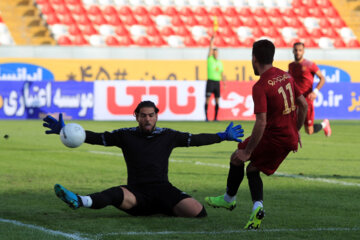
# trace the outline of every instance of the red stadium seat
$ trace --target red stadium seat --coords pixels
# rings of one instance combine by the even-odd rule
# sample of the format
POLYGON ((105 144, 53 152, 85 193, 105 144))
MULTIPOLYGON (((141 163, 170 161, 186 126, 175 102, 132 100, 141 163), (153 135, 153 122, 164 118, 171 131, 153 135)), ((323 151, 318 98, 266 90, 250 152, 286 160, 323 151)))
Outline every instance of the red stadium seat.
POLYGON ((334 41, 334 44, 333 44, 335 48, 345 48, 346 46, 345 42, 340 38, 336 38, 334 41))
POLYGON ((93 24, 98 25, 108 24, 108 22, 105 17, 101 14, 97 15, 96 15, 93 21, 92 20, 93 24))
POLYGON ((254 27, 258 26, 258 23, 256 19, 250 15, 243 21, 243 25, 249 27, 254 27))
POLYGON ((65 36, 60 36, 57 41, 58 45, 64 46, 68 46, 72 45, 72 43, 71 39, 67 36, 63 35, 65 36))
POLYGON ((180 16, 178 15, 174 15, 176 16, 173 16, 171 21, 172 25, 176 27, 183 26, 184 24, 184 23, 180 16))
POLYGON ((319 7, 315 7, 317 8, 311 8, 310 11, 312 17, 321 18, 323 18, 325 16, 321 8, 319 7))
POLYGON ((264 8, 262 7, 257 7, 259 8, 255 8, 253 11, 253 15, 255 15, 257 17, 266 17, 267 15, 267 14, 264 8))
POLYGON ((165 27, 160 30, 161 35, 164 36, 169 37, 167 36, 175 35, 175 33, 172 27, 168 26, 165 27))
POLYGON ((80 5, 75 5, 71 10, 72 14, 76 15, 80 15, 87 14, 87 10, 83 7, 83 5, 78 4, 80 5))
POLYGON ((136 40, 135 44, 142 47, 147 47, 151 46, 151 43, 147 37, 143 36, 140 37, 136 40))
POLYGON ((109 5, 105 7, 103 11, 103 14, 106 16, 112 16, 116 15, 117 17, 118 13, 114 6, 109 5))
POLYGON ((115 33, 119 36, 129 36, 129 32, 125 26, 121 25, 117 26, 115 29, 115 33))
POLYGON ((95 27, 91 24, 87 25, 84 25, 83 31, 82 31, 84 35, 90 36, 91 35, 98 34, 98 31, 94 28, 95 27))
POLYGON ((337 11, 334 7, 330 6, 332 7, 330 7, 323 9, 324 12, 326 17, 333 18, 338 18, 339 16, 338 12, 337 11))
POLYGON ((39 5, 47 4, 51 1, 49 0, 36 0, 36 3, 39 5))
POLYGON ((121 25, 122 23, 122 22, 118 15, 111 15, 108 19, 108 24, 115 26, 121 25))
POLYGON ((167 43, 162 37, 158 35, 159 36, 155 36, 153 39, 153 40, 152 44, 155 46, 159 46, 158 47, 162 46, 166 46, 167 44, 167 43))
POLYGON ((238 12, 237 12, 235 7, 227 7, 224 13, 225 16, 232 18, 238 16, 238 12))
POLYGON ((335 39, 335 38, 339 37, 339 36, 338 32, 333 28, 331 27, 325 28, 326 27, 322 28, 324 35, 324 36, 335 39))
POLYGON ((80 35, 82 35, 82 32, 80 28, 75 24, 71 25, 70 25, 68 29, 69 34, 73 36, 80 35))
POLYGON ((303 5, 309 8, 317 7, 318 3, 317 5, 317 0, 305 0, 307 1, 303 1, 303 5))
POLYGON ((303 43, 304 43, 305 47, 308 48, 318 48, 318 46, 316 42, 311 38, 306 38, 303 43))
POLYGON ((278 30, 276 29, 278 28, 272 27, 268 27, 266 33, 264 30, 265 36, 269 37, 274 38, 278 37, 280 34, 278 30))
POLYGON ((207 15, 205 16, 200 17, 199 24, 200 25, 206 27, 212 27, 213 25, 213 20, 207 15))
POLYGON ((261 26, 265 28, 273 26, 273 24, 268 17, 265 16, 258 19, 261 19, 259 20, 258 21, 259 26, 261 26))
POLYGON ((77 24, 84 25, 91 25, 92 23, 92 22, 88 16, 87 14, 82 14, 84 15, 79 15, 77 20, 77 24))
POLYGON ((296 14, 293 8, 286 8, 283 10, 283 14, 282 15, 289 18, 295 18, 296 16, 296 14))
POLYGON ((70 5, 74 5, 74 6, 78 5, 82 5, 82 0, 66 0, 66 2, 65 0, 66 4, 70 5))
POLYGON ((282 37, 277 37, 276 39, 275 37, 274 45, 277 47, 283 48, 284 47, 288 47, 287 44, 282 37))
POLYGON ((60 20, 55 13, 53 13, 46 16, 46 21, 49 25, 60 24, 60 20))
POLYGON ((184 39, 184 45, 187 47, 197 47, 197 43, 193 38, 192 36, 186 36, 184 39))
POLYGON ((301 38, 306 38, 310 36, 306 28, 305 27, 301 27, 297 29, 297 36, 301 38))
POLYGON ((227 27, 229 25, 228 22, 224 16, 218 16, 217 19, 219 27, 227 27))
POLYGON ((138 22, 140 25, 147 26, 151 26, 156 24, 154 22, 149 15, 143 15, 138 22))
POLYGON ((360 44, 358 40, 356 39, 352 39, 348 42, 347 46, 350 48, 359 48, 360 46, 360 44))
POLYGON ((208 47, 210 43, 210 39, 207 37, 203 37, 198 40, 198 45, 204 47, 208 47))
POLYGON ((193 26, 200 25, 200 24, 196 18, 192 15, 188 17, 187 18, 185 22, 186 25, 189 26, 193 26))
POLYGON ((270 17, 272 17, 277 18, 282 16, 282 15, 279 9, 277 8, 271 8, 267 11, 267 15, 270 17))
POLYGON ((215 38, 214 41, 214 46, 219 47, 226 47, 228 46, 225 40, 220 36, 219 38, 219 36, 215 38))
POLYGON ((346 27, 346 25, 344 21, 339 17, 337 18, 336 18, 333 24, 333 27, 338 28, 346 27))
MULTIPOLYGON (((294 38, 292 39, 288 42, 288 46, 293 47, 294 44, 300 42, 305 43, 303 42, 307 40, 305 40, 303 41, 298 38, 294 38)), ((317 46, 315 42, 314 44, 317 46)))
POLYGON ((79 46, 87 45, 89 44, 87 40, 85 39, 83 35, 77 35, 79 36, 75 36, 73 43, 74 45, 79 46))
POLYGON ((133 14, 133 13, 130 7, 128 6, 122 6, 119 10, 120 15, 123 16, 128 16, 133 14))
POLYGON ((292 3, 291 4, 293 8, 297 8, 303 6, 302 0, 292 0, 292 3))
POLYGON ((327 28, 332 26, 332 24, 328 19, 324 17, 325 18, 321 18, 319 21, 319 26, 322 28, 327 28))
POLYGON ((265 36, 265 35, 261 28, 260 27, 256 27, 252 29, 252 35, 257 38, 259 38, 265 36))
POLYGON ((64 15, 63 16, 61 22, 63 24, 67 25, 71 25, 76 24, 76 21, 71 14, 66 14, 64 15))
POLYGON ((210 15, 215 16, 222 16, 223 14, 223 13, 220 7, 215 6, 211 8, 209 12, 210 15))
POLYGON ((191 32, 189 31, 187 27, 183 26, 181 26, 177 29, 176 34, 177 35, 184 37, 187 36, 191 36, 191 32))
POLYGON ((220 35, 223 37, 231 37, 236 36, 236 34, 232 29, 231 27, 226 27, 219 29, 221 30, 220 35))
POLYGON ((43 4, 41 10, 43 14, 47 15, 54 14, 55 12, 55 11, 51 4, 43 4))
POLYGON ((131 14, 126 16, 124 21, 123 22, 125 25, 129 25, 130 26, 138 24, 138 20, 131 14))
POLYGON ((179 15, 179 13, 177 9, 173 6, 168 6, 165 10, 165 12, 164 10, 165 15, 171 16, 173 17, 179 15))
POLYGON ((126 46, 133 45, 135 44, 133 40, 130 36, 125 36, 121 38, 119 42, 121 46, 126 46))
POLYGON ((187 17, 191 16, 195 15, 194 14, 191 7, 185 6, 181 8, 179 12, 180 15, 183 16, 187 17))
POLYGON ((231 47, 241 47, 242 45, 242 44, 238 38, 237 36, 233 36, 229 38, 228 46, 229 45, 231 47))
POLYGON ((158 30, 156 26, 152 25, 148 27, 147 27, 146 31, 147 35, 154 37, 154 36, 158 36, 160 35, 160 31, 158 30))
POLYGON ((296 17, 294 17, 290 19, 288 23, 288 26, 295 28, 298 28, 303 26, 303 23, 296 17))
POLYGON ((238 12, 239 15, 243 17, 247 17, 252 16, 252 13, 250 9, 251 8, 245 7, 241 8, 240 8, 238 12))
POLYGON ((112 36, 108 36, 108 38, 107 36, 105 42, 107 46, 120 46, 120 42, 119 41, 116 37, 112 36))
POLYGON ((204 16, 208 16, 209 13, 208 12, 205 7, 201 6, 198 6, 194 11, 194 15, 204 17, 204 16))
POLYGON ((143 6, 137 6, 133 12, 135 15, 140 16, 145 16, 149 15, 149 13, 147 9, 143 6))
POLYGON ((54 7, 55 12, 59 15, 64 15, 71 14, 71 12, 67 6, 68 5, 62 4, 60 5, 58 5, 55 9, 54 7))
POLYGON ((243 23, 241 19, 237 16, 235 16, 231 18, 229 22, 229 25, 232 27, 239 27, 243 25, 243 23))
POLYGON ((100 8, 98 8, 100 7, 96 5, 92 5, 88 10, 88 14, 92 16, 102 15, 102 12, 100 8))
POLYGON ((283 28, 288 26, 288 23, 283 19, 285 18, 279 17, 275 18, 274 19, 273 24, 274 26, 279 28, 283 28))
POLYGON ((156 6, 152 6, 150 9, 149 14, 153 16, 163 15, 164 13, 162 9, 160 8, 162 7, 156 6))
POLYGON ((310 33, 311 37, 316 38, 324 37, 324 35, 321 29, 319 28, 315 28, 313 29, 312 29, 310 33))
POLYGON ((50 2, 54 5, 60 5, 65 4, 65 0, 53 0, 50 2))
POLYGON ((254 38, 248 38, 244 40, 243 43, 244 47, 249 47, 247 48, 252 47, 253 43, 255 42, 254 38))
POLYGON ((323 8, 326 7, 331 6, 331 2, 330 4, 329 0, 317 0, 317 4, 318 6, 323 8))
POLYGON ((295 9, 295 13, 296 12, 298 17, 306 18, 307 17, 311 17, 311 13, 310 15, 308 7, 303 6, 297 9, 295 9))

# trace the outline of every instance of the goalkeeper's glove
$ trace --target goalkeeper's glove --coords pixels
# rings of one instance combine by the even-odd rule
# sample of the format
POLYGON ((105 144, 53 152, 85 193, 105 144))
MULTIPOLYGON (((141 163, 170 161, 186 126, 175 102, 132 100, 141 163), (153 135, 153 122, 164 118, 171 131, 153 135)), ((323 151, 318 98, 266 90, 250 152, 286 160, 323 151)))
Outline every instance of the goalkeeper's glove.
POLYGON ((64 124, 62 113, 60 113, 59 116, 59 120, 57 120, 53 117, 49 115, 48 115, 42 120, 46 122, 47 123, 43 123, 43 126, 48 128, 51 129, 44 132, 47 134, 60 134, 61 129, 65 126, 65 122, 64 124))
POLYGON ((244 132, 241 125, 237 125, 233 127, 233 122, 231 122, 226 129, 225 132, 218 132, 217 134, 221 139, 223 142, 224 140, 241 142, 243 141, 240 138, 244 136, 243 132, 244 132))

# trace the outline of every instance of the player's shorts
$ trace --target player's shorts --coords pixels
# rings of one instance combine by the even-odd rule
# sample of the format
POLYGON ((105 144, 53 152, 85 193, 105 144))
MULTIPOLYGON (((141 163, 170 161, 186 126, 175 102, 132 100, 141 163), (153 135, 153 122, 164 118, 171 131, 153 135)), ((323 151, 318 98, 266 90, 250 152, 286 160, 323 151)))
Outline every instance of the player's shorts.
POLYGON ((135 195, 137 201, 137 205, 132 208, 127 210, 121 209, 131 215, 136 216, 146 216, 156 214, 164 214, 170 216, 174 216, 173 209, 180 201, 187 198, 191 198, 191 196, 183 192, 175 187, 170 183, 161 183, 157 184, 131 185, 126 185, 120 186, 126 188, 135 195))
POLYGON ((307 96, 306 99, 308 105, 308 109, 304 125, 308 127, 314 125, 314 120, 315 114, 313 101, 311 101, 307 96))
MULTIPOLYGON (((251 163, 259 170, 267 175, 271 175, 277 170, 279 166, 289 153, 290 152, 289 148, 284 148, 272 142, 272 139, 265 137, 263 137, 260 141, 255 149, 251 155, 250 158, 251 163)), ((250 136, 243 142, 238 144, 238 149, 245 149, 250 139, 250 136)))
POLYGON ((220 96, 220 81, 208 80, 207 79, 206 88, 206 97, 210 97, 212 93, 213 95, 214 93, 215 98, 219 98, 220 96))

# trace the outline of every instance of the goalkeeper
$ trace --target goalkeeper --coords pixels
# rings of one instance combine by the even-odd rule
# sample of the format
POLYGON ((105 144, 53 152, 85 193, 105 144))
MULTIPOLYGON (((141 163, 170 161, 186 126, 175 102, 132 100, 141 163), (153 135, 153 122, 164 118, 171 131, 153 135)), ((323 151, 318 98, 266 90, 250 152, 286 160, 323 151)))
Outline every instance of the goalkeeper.
MULTIPOLYGON (((110 205, 122 210, 131 215, 136 216, 143 216, 157 214, 163 214, 171 216, 186 217, 203 217, 207 216, 206 210, 202 204, 170 183, 168 179, 168 169, 169 157, 174 147, 179 147, 202 146, 221 142, 225 140, 241 142, 241 137, 243 137, 243 130, 240 125, 233 126, 233 122, 229 124, 225 131, 214 134, 202 133, 204 134, 193 134, 165 128, 156 127, 159 110, 152 101, 141 101, 133 113, 139 126, 131 128, 123 128, 115 130, 111 132, 95 133, 87 130, 85 142, 91 144, 107 146, 116 146, 122 149, 127 167, 128 178, 127 185, 116 186, 105 190, 87 195, 78 195, 68 190, 58 183, 54 187, 56 195, 73 209, 77 209, 81 207, 96 209, 100 209, 110 205)), ((61 128, 65 125, 60 114, 59 121, 48 115, 44 120, 44 127, 51 129, 46 131, 47 134, 59 134, 61 128)))

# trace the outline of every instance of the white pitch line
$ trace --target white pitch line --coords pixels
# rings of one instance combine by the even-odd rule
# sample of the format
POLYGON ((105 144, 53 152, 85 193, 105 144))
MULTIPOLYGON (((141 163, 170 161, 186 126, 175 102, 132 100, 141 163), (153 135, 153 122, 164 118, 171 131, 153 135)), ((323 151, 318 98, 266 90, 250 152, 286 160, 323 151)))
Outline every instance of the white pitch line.
MULTIPOLYGON (((278 172, 277 171, 274 175, 276 176, 292 178, 305 180, 308 181, 312 181, 321 182, 340 185, 349 186, 353 186, 360 187, 360 183, 347 182, 343 181, 333 180, 323 178, 309 177, 304 176, 300 175, 290 174, 278 172)), ((170 159, 170 162, 183 163, 184 163, 207 166, 212 167, 223 168, 228 169, 230 165, 212 163, 208 163, 197 161, 182 160, 178 160, 170 159)), ((111 155, 118 156, 122 157, 124 155, 120 153, 107 152, 99 151, 88 151, 91 153, 98 154, 111 155)))
POLYGON ((237 230, 215 231, 195 231, 193 232, 189 231, 185 232, 181 231, 169 231, 151 232, 147 231, 143 232, 117 232, 101 234, 97 234, 96 237, 110 236, 123 235, 137 235, 135 236, 144 235, 187 235, 192 234, 205 235, 222 234, 245 233, 259 233, 286 232, 322 232, 326 231, 335 232, 343 231, 347 232, 352 231, 360 231, 360 228, 356 227, 352 228, 323 228, 301 229, 270 229, 248 230, 237 230))
POLYGON ((19 221, 6 219, 0 218, 0 222, 12 224, 18 226, 24 227, 37 230, 48 234, 53 235, 62 236, 69 239, 80 240, 90 240, 87 238, 81 237, 79 233, 72 234, 59 231, 55 230, 48 229, 43 227, 30 224, 26 224, 19 221))

